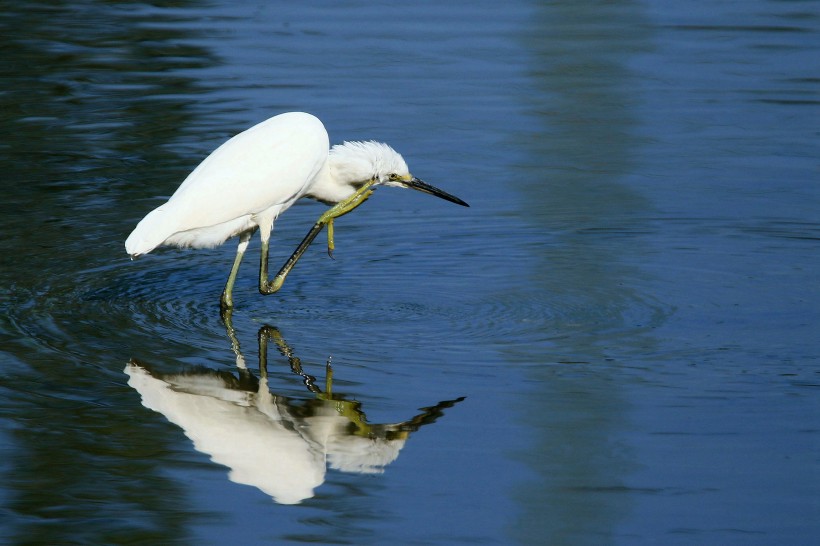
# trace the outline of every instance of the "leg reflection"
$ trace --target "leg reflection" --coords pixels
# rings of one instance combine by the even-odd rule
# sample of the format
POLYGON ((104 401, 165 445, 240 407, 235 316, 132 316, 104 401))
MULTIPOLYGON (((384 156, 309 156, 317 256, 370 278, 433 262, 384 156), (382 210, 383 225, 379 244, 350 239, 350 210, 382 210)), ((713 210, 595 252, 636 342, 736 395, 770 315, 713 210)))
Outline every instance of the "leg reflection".
POLYGON ((182 429, 197 450, 208 455, 213 461, 230 469, 228 476, 232 481, 257 487, 281 503, 297 503, 314 495, 314 490, 324 482, 327 468, 354 473, 380 473, 398 457, 411 433, 441 417, 445 409, 453 406, 464 398, 441 402, 404 421, 396 423, 372 424, 367 421, 361 402, 348 400, 332 388, 332 370, 328 363, 324 392, 316 384, 316 379, 305 372, 303 364, 278 329, 267 325, 259 328, 259 378, 246 366, 231 311, 227 309, 222 315, 227 335, 236 358, 239 377, 224 368, 213 369, 202 365, 172 373, 162 373, 146 363, 132 359, 124 370, 129 377, 128 385, 140 394, 142 405, 157 412, 182 429), (276 374, 268 374, 268 347, 272 341, 289 364, 291 372, 302 377, 310 395, 288 396, 271 392, 267 381, 276 374))
MULTIPOLYGON (((264 324, 258 331, 259 369, 260 377, 267 380, 268 372, 268 346, 271 339, 275 344, 280 354, 287 359, 292 373, 300 376, 308 390, 315 395, 317 403, 314 409, 318 412, 320 407, 330 404, 338 415, 345 417, 348 421, 349 433, 361 437, 392 439, 404 438, 424 425, 430 424, 443 415, 443 410, 452 407, 465 397, 440 402, 433 406, 420 408, 423 412, 405 421, 387 424, 369 424, 361 402, 354 400, 346 400, 344 394, 334 394, 332 386, 333 370, 329 357, 325 367, 326 376, 324 393, 316 384, 316 377, 305 372, 299 357, 295 355, 293 348, 286 341, 277 327, 264 324)), ((232 320, 232 309, 224 309, 221 314, 240 373, 248 372, 232 320)))

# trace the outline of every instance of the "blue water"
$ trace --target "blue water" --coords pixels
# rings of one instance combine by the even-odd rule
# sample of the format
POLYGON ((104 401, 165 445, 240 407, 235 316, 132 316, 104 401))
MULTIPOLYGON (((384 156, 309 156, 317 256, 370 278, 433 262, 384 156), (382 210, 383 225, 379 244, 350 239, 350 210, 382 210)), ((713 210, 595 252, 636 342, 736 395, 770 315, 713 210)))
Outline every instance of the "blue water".
MULTIPOLYGON (((0 17, 3 198, 0 215, 0 542, 11 544, 456 544, 813 544, 820 530, 820 241, 817 121, 820 117, 820 13, 816 1, 688 2, 603 2, 285 5, 248 0, 237 2, 31 2, 6 8, 0 17), (138 220, 167 197, 202 158, 231 135, 269 116, 292 110, 310 111, 323 119, 333 141, 377 138, 402 152, 413 174, 470 202, 469 210, 414 192, 382 188, 359 210, 337 221, 335 261, 326 257, 321 236, 275 296, 256 293, 257 240, 240 272, 229 329, 219 315, 218 300, 233 258, 233 242, 211 251, 162 250, 131 262, 122 243, 138 220), (260 370, 260 334, 268 342, 266 372, 260 370)), ((325 207, 308 201, 292 208, 275 224, 272 267, 285 259, 325 207)))

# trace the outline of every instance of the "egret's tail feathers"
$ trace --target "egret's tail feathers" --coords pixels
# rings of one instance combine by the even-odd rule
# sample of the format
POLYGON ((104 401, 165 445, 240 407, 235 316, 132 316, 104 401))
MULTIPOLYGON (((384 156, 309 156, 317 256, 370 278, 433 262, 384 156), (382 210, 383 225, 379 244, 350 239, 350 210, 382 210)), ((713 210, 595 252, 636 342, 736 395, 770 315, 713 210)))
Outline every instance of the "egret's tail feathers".
POLYGON ((222 244, 229 238, 247 231, 256 229, 258 225, 252 214, 244 215, 228 221, 209 225, 206 219, 201 218, 191 219, 189 215, 180 219, 180 211, 166 203, 148 214, 136 227, 125 242, 126 251, 133 258, 150 252, 162 244, 184 248, 212 248, 222 244))
POLYGON ((172 215, 167 212, 165 204, 152 211, 141 220, 126 240, 125 245, 127 253, 133 257, 148 253, 160 245, 177 230, 173 224, 174 220, 172 215))

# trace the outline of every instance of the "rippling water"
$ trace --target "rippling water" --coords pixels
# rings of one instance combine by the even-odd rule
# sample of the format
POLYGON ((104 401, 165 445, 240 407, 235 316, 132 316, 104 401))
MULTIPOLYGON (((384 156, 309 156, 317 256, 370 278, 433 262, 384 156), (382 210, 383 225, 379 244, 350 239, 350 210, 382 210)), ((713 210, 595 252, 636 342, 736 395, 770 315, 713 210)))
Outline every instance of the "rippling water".
MULTIPOLYGON (((820 118, 817 2, 553 2, 282 6, 265 2, 88 2, 9 5, 0 16, 3 198, 0 202, 0 475, 0 541, 12 544, 511 543, 534 544, 812 544, 819 531, 820 242, 817 123, 820 118), (161 251, 129 262, 122 243, 139 218, 164 200, 195 165, 224 139, 272 114, 308 110, 324 120, 332 139, 383 139, 404 154, 414 174, 470 202, 467 210, 415 193, 382 188, 363 208, 337 222, 335 261, 316 248, 307 253, 277 296, 256 293, 256 240, 239 275, 231 323, 221 320, 217 302, 234 254, 233 243, 211 251, 161 251)), ((273 262, 285 259, 324 207, 307 202, 290 209, 275 226, 273 262)))

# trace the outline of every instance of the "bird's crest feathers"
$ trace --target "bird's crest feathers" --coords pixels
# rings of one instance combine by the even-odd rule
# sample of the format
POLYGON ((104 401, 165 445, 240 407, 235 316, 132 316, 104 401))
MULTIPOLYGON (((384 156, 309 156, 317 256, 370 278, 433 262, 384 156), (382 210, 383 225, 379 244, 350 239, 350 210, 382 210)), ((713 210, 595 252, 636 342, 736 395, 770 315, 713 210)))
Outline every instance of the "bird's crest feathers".
POLYGON ((372 141, 347 141, 332 147, 329 153, 329 159, 331 168, 338 179, 348 182, 362 182, 375 178, 381 182, 386 182, 390 174, 396 174, 403 176, 408 174, 408 167, 402 156, 387 144, 370 140, 372 141))

